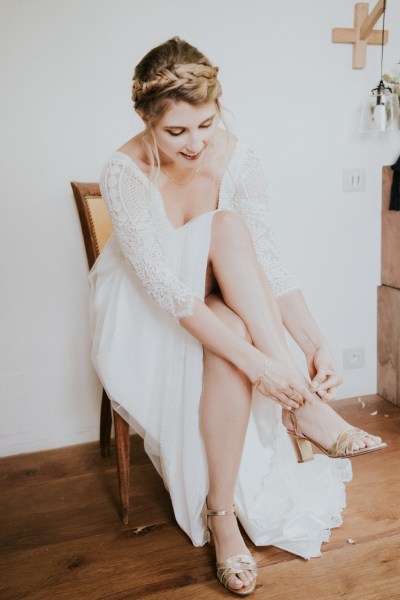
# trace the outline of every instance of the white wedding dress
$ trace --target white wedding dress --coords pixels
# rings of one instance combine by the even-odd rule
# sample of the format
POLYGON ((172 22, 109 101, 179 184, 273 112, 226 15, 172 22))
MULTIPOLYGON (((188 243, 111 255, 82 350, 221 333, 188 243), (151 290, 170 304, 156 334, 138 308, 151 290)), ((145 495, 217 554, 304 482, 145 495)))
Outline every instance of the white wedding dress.
MULTIPOLYGON (((100 180, 101 190, 112 218, 115 231, 90 272, 91 289, 90 308, 93 339, 93 363, 114 407, 144 439, 145 449, 163 479, 170 494, 177 522, 197 546, 206 542, 202 513, 208 486, 205 453, 199 429, 198 409, 202 390, 203 346, 180 326, 178 318, 190 314, 194 297, 204 298, 205 277, 212 221, 215 211, 202 214, 181 227, 173 227, 167 217, 162 198, 157 188, 127 155, 115 151, 105 166, 100 180)), ((319 455, 312 462, 298 464, 287 434, 281 423, 281 407, 254 389, 251 415, 235 495, 239 519, 250 538, 256 545, 273 545, 306 558, 320 555, 321 542, 329 540, 330 529, 342 523, 340 512, 345 506, 344 482, 351 479, 351 465, 349 459, 332 459, 319 455)), ((290 293, 296 286, 275 248, 269 224, 265 182, 258 162, 246 144, 237 142, 221 184, 217 210, 237 211, 250 229, 259 261, 268 278, 276 295, 290 293)))

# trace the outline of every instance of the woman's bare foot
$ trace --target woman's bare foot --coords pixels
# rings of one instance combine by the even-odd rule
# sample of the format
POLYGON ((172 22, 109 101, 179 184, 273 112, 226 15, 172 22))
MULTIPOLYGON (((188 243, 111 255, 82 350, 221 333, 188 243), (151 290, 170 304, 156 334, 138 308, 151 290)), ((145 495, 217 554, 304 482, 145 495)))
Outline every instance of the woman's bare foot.
MULTIPOLYGON (((328 404, 320 399, 315 394, 315 401, 311 404, 306 402, 301 408, 296 411, 297 420, 300 431, 306 436, 314 440, 324 448, 329 449, 338 439, 343 432, 353 427, 350 424, 337 414, 333 408, 328 404)), ((365 433, 365 437, 360 441, 354 444, 354 450, 379 445, 382 441, 380 437, 365 433)), ((282 416, 283 423, 288 429, 292 429, 288 411, 283 411, 282 416)))
MULTIPOLYGON (((229 557, 240 554, 251 555, 245 544, 241 534, 239 528, 235 514, 230 515, 207 517, 207 525, 213 536, 215 546, 216 558, 217 563, 226 561, 229 557)), ((228 588, 235 590, 241 590, 246 588, 252 584, 256 577, 255 573, 248 571, 243 572, 232 576, 228 581, 228 588)))

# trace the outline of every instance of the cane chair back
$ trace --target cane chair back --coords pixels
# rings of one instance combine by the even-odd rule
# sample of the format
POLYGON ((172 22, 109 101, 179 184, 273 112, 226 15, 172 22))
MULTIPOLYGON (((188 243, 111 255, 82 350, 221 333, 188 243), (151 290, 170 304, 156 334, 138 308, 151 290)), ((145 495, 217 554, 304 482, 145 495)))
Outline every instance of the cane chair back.
POLYGON ((104 201, 101 195, 98 183, 85 183, 71 182, 72 187, 80 219, 89 267, 91 269, 97 257, 103 249, 111 234, 113 229, 111 220, 104 201))

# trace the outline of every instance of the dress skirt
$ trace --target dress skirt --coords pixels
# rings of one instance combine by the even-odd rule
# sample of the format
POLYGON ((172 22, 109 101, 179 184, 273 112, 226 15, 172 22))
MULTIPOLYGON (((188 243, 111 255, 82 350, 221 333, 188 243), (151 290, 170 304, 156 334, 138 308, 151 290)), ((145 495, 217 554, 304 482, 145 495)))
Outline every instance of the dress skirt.
MULTIPOLYGON (((90 317, 93 340, 92 361, 114 408, 144 440, 144 446, 170 494, 176 520, 197 547, 206 542, 203 512, 208 486, 208 478, 204 447, 199 428, 199 407, 202 391, 203 365, 203 345, 182 328, 177 320, 156 304, 150 297, 122 252, 115 236, 111 237, 91 271, 90 317)), ((321 542, 329 540, 330 528, 339 526, 342 521, 340 514, 345 505, 344 482, 351 480, 351 465, 349 459, 332 459, 318 454, 312 462, 298 464, 288 436, 281 422, 281 407, 254 389, 251 414, 235 495, 238 517, 247 534, 256 545, 273 545, 306 558, 320 555, 321 542)), ((205 280, 214 211, 196 217, 183 226, 166 230, 162 240, 171 271, 200 298, 204 300, 205 280)))

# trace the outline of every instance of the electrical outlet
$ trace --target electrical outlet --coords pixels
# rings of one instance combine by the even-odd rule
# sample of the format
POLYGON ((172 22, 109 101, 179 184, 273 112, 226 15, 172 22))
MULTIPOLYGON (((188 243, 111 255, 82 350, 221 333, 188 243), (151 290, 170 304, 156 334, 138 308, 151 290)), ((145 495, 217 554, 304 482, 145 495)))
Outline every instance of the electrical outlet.
POLYGON ((343 350, 343 367, 345 370, 352 369, 361 368, 365 366, 365 347, 355 347, 353 348, 347 348, 343 350))
POLYGON ((366 169, 344 169, 343 172, 343 192, 358 192, 365 191, 366 173, 366 169))

